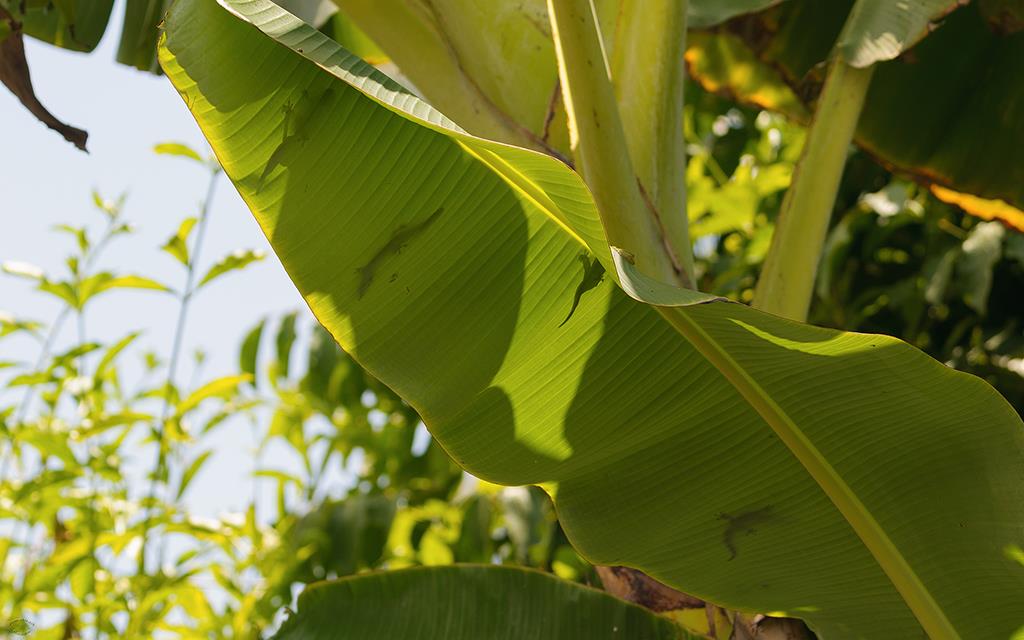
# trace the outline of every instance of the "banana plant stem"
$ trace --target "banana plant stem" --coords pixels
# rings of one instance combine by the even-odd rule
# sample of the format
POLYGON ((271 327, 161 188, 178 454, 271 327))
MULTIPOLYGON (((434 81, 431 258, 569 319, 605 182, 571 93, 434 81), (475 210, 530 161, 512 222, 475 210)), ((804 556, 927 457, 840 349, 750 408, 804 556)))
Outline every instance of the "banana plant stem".
POLYGON ((662 232, 666 246, 678 271, 685 276, 686 284, 692 288, 693 260, 686 208, 686 161, 683 125, 684 112, 685 50, 688 0, 624 0, 620 6, 612 56, 612 80, 633 166, 662 232))
POLYGON ((569 116, 570 138, 579 171, 593 194, 609 244, 632 256, 639 270, 651 277, 670 284, 681 284, 656 219, 644 201, 631 160, 610 76, 608 64, 591 3, 587 0, 547 0, 565 105, 569 116))
POLYGON ((855 68, 847 64, 838 53, 831 63, 791 186, 786 194, 767 258, 757 285, 753 304, 755 308, 798 321, 806 321, 818 266, 847 155, 864 102, 874 67, 855 68))

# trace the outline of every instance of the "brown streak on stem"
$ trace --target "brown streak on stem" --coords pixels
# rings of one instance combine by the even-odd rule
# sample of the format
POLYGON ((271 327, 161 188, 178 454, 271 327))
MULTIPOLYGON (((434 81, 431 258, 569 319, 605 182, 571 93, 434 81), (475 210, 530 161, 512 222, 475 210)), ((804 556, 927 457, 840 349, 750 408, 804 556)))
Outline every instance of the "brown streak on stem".
POLYGON ((688 288, 694 288, 694 284, 690 280, 690 276, 679 261, 678 257, 667 235, 659 213, 639 178, 637 178, 637 184, 642 198, 648 209, 655 221, 658 229, 661 242, 672 264, 673 269, 681 283, 688 288))

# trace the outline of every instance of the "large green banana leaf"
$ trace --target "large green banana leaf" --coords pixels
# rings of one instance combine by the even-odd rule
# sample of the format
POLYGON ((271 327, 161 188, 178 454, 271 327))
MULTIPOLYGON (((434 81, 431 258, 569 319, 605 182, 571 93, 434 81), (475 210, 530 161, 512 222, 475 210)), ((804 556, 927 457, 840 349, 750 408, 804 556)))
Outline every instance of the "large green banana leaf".
POLYGON ((532 570, 495 566, 460 566, 421 568, 369 574, 311 585, 299 598, 298 610, 275 636, 275 640, 525 640, 681 640, 690 636, 665 618, 602 592, 532 570))
POLYGON ((592 199, 577 174, 550 156, 468 136, 443 116, 316 31, 265 0, 179 0, 168 15, 160 60, 315 315, 362 365, 410 402, 448 452, 469 471, 494 483, 543 485, 554 496, 561 521, 573 544, 594 563, 635 566, 677 589, 737 609, 784 612, 807 620, 826 638, 914 638, 925 628, 935 637, 1007 638, 1024 624, 1018 596, 1024 591, 1024 569, 1005 554, 1024 539, 1024 430, 1014 411, 986 383, 943 366, 896 339, 808 327, 713 298, 649 283, 607 247, 592 199), (617 279, 636 296, 671 306, 649 307, 624 294, 617 279))

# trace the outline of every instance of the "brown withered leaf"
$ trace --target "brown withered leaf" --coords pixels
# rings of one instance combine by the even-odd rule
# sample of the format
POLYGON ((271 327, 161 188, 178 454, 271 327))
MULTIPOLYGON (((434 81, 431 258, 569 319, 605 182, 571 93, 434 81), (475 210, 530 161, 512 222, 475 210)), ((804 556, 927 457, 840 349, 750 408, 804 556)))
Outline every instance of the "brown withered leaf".
POLYGON ((801 620, 789 618, 779 618, 741 613, 724 609, 695 597, 678 591, 657 581, 639 570, 618 566, 595 566, 596 571, 606 591, 615 596, 671 618, 695 637, 717 640, 727 638, 731 640, 812 640, 816 637, 801 620), (698 616, 685 616, 687 610, 702 610, 698 616))
POLYGON ((10 27, 10 34, 0 42, 0 80, 21 102, 27 109, 49 128, 57 132, 79 149, 87 152, 86 143, 88 136, 87 132, 64 123, 51 114, 35 95, 25 54, 21 25, 4 9, 0 7, 0 21, 6 21, 10 27))

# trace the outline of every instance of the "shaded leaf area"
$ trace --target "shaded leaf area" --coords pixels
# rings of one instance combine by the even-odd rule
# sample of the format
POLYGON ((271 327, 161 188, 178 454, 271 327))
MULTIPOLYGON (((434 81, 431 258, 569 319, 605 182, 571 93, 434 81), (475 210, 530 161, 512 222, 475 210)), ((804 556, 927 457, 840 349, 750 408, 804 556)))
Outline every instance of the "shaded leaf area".
POLYGON ((47 110, 35 94, 27 61, 25 55, 22 27, 5 8, 0 8, 0 23, 5 23, 11 30, 0 42, 0 80, 38 120, 73 144, 82 151, 86 151, 87 132, 64 123, 47 110))
MULTIPOLYGON (((24 34, 59 47, 80 52, 92 52, 99 43, 109 26, 114 0, 63 0, 56 2, 45 0, 0 0, 0 7, 5 9, 24 25, 24 34)), ((159 71, 156 65, 156 45, 158 33, 157 27, 168 4, 165 0, 126 0, 117 56, 118 62, 144 70, 159 71)))
POLYGON ((47 0, 0 0, 0 7, 11 13, 15 19, 23 23, 24 34, 42 41, 67 49, 83 52, 90 52, 97 46, 105 33, 113 5, 113 0, 63 0, 59 2, 51 2, 47 0))
POLYGON ((734 304, 711 303, 660 312, 625 297, 611 277, 582 293, 576 310, 561 328, 580 284, 579 252, 588 247, 599 261, 610 259, 588 195, 575 174, 551 158, 459 134, 444 118, 315 32, 262 1, 229 3, 233 14, 211 3, 184 1, 171 13, 160 59, 317 317, 361 364, 415 407, 444 447, 464 468, 492 482, 541 484, 554 495, 564 529, 576 547, 595 563, 636 566, 678 589, 737 608, 789 612, 838 637, 911 637, 922 632, 893 582, 916 580, 940 605, 918 615, 948 617, 963 636, 1007 636, 1022 624, 1012 610, 1024 571, 1000 551, 1019 536, 1021 422, 988 385, 946 368, 890 337, 839 333, 791 323, 734 304), (864 507, 841 513, 804 464, 826 464, 864 507), (377 275, 360 296, 360 270, 397 236, 442 209, 433 222, 376 266, 377 275), (703 331, 702 345, 734 378, 731 384, 665 318, 703 331), (292 129, 290 113, 307 113, 300 153, 276 154, 292 129), (863 542, 885 544, 889 540, 907 565, 877 562, 863 542), (798 433, 814 445, 802 464, 779 439, 798 433), (751 403, 758 398, 775 403, 786 416, 769 427, 751 403), (767 576, 763 581, 736 581, 735 575, 767 576), (275 42, 244 21, 260 24, 275 42))
POLYGON ((485 566, 456 566, 378 573, 312 585, 299 598, 298 610, 274 637, 278 640, 372 640, 445 638, 452 640, 519 640, 526 637, 541 640, 607 640, 625 638, 652 640, 680 640, 691 637, 667 620, 643 608, 621 601, 603 592, 564 581, 548 574, 516 568, 485 566))
POLYGON ((758 11, 780 3, 785 0, 691 0, 688 5, 688 27, 693 28, 702 28, 716 25, 736 16, 758 11))
MULTIPOLYGON (((1024 138, 1024 102, 1019 95, 1024 84, 1024 31, 994 31, 983 6, 973 2, 942 19, 924 40, 895 60, 878 64, 856 135, 857 142, 887 166, 922 181, 989 200, 1001 200, 1018 209, 1024 207, 1024 169, 1012 161, 1024 138)), ((810 102, 820 89, 826 59, 840 33, 851 2, 822 3, 805 0, 792 0, 761 14, 740 18, 724 26, 724 33, 709 40, 697 39, 688 55, 691 71, 710 90, 726 89, 741 100, 783 110, 801 119, 806 116, 784 99, 765 100, 765 92, 779 93, 783 83, 810 102), (737 50, 738 37, 766 64, 755 71, 756 85, 741 68, 725 66, 729 56, 747 58, 751 53, 737 50)), ((999 214, 997 203, 967 203, 968 207, 1019 225, 1019 213, 999 214)))
POLYGON ((166 0, 126 0, 121 34, 116 57, 117 62, 145 71, 159 73, 156 57, 156 47, 159 34, 158 27, 170 2, 166 0))
POLYGON ((1018 292, 1024 283, 1024 235, 1004 228, 1000 223, 981 222, 931 197, 918 185, 895 179, 884 188, 846 209, 830 234, 817 286, 818 301, 812 308, 812 317, 821 324, 840 325, 863 331, 883 331, 900 336, 944 362, 984 378, 999 390, 1020 413, 1024 415, 1024 334, 1020 322, 1024 309, 1018 292))

